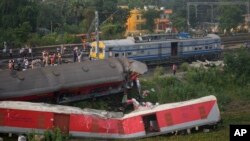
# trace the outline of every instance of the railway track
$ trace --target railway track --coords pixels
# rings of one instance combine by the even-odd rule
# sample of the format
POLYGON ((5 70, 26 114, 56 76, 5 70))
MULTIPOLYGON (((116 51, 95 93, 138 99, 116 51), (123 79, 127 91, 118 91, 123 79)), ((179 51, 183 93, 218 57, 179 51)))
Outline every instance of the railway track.
POLYGON ((250 34, 237 34, 239 35, 227 36, 221 36, 221 39, 222 45, 229 46, 229 45, 242 44, 248 41, 250 41, 250 34))
MULTIPOLYGON (((249 42, 250 40, 250 34, 236 34, 238 35, 230 36, 221 36, 221 44, 224 45, 224 50, 229 50, 233 48, 230 46, 233 46, 241 44, 243 45, 245 42, 249 42)), ((34 56, 37 58, 41 57, 42 53, 42 51, 46 50, 50 52, 56 52, 57 48, 61 48, 61 45, 52 45, 50 46, 45 46, 33 47, 32 49, 33 53, 33 57, 34 56)), ((64 51, 64 56, 69 57, 73 56, 72 55, 72 52, 73 48, 77 46, 78 48, 82 48, 83 46, 83 44, 81 43, 77 43, 75 44, 66 44, 62 45, 66 48, 64 51)), ((5 54, 4 55, 1 48, 0 53, 0 59, 10 59, 8 52, 5 54)), ((20 58, 19 51, 19 49, 13 49, 13 58, 20 58)), ((235 49, 234 47, 233 49, 235 49)))

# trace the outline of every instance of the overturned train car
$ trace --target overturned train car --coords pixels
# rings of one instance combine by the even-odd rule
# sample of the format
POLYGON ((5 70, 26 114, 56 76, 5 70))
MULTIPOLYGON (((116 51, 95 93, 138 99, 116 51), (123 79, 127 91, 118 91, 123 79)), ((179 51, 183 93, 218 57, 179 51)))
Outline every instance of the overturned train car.
POLYGON ((216 125, 221 119, 217 103, 216 97, 212 96, 208 96, 197 99, 182 102, 159 105, 147 109, 134 111, 131 113, 123 115, 122 113, 111 112, 88 109, 82 109, 74 107, 54 105, 41 103, 20 102, 10 101, 4 101, 0 102, 0 133, 28 134, 29 133, 42 133, 47 130, 51 130, 56 127, 60 128, 63 133, 68 134, 73 137, 84 138, 115 139, 121 139, 142 138, 186 130, 197 129, 204 126, 210 125, 216 125))
POLYGON ((140 62, 133 60, 129 60, 125 58, 108 58, 110 59, 100 60, 87 61, 79 63, 66 64, 58 66, 33 69, 21 72, 5 70, 0 72, 0 100, 14 100, 29 101, 54 100, 59 103, 70 102, 93 97, 106 95, 118 93, 123 92, 127 83, 130 81, 133 76, 145 73, 147 70, 147 66, 140 62))

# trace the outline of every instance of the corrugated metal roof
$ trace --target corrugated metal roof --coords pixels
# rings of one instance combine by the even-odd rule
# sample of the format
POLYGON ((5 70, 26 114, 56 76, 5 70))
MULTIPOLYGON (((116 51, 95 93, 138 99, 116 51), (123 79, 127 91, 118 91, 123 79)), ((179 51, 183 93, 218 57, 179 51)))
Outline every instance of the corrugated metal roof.
POLYGON ((128 38, 126 39, 112 40, 105 40, 103 41, 105 45, 111 47, 126 46, 131 46, 135 44, 133 39, 132 38, 128 38))
POLYGON ((135 43, 135 41, 133 37, 129 37, 126 39, 109 40, 106 40, 102 41, 105 45, 107 47, 119 47, 130 46, 134 46, 136 44, 140 45, 145 44, 154 44, 158 42, 159 43, 168 42, 172 42, 189 41, 196 41, 206 39, 220 39, 220 37, 218 35, 214 34, 208 34, 207 36, 203 37, 196 38, 192 38, 178 39, 180 38, 172 39, 160 40, 156 40, 148 42, 146 41, 147 42, 135 43))

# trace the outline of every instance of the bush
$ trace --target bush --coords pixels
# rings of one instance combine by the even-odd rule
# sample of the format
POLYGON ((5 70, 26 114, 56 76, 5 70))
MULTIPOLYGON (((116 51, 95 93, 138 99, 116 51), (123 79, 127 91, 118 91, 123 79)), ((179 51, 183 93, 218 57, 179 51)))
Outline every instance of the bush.
POLYGON ((44 136, 44 140, 47 141, 67 141, 70 137, 67 135, 63 134, 59 128, 55 128, 51 131, 47 130, 42 134, 37 133, 33 132, 29 133, 28 136, 28 141, 36 141, 36 139, 37 135, 44 136))
POLYGON ((31 38, 28 41, 28 43, 38 46, 50 45, 72 43, 79 43, 81 42, 79 37, 75 37, 74 35, 71 35, 67 33, 62 34, 52 33, 50 34, 46 34, 48 35, 41 36, 37 34, 33 34, 31 38))
POLYGON ((250 75, 249 77, 250 71, 250 54, 248 50, 246 49, 240 49, 240 51, 233 54, 226 54, 225 57, 224 61, 225 63, 225 71, 230 74, 235 75, 236 80, 238 83, 238 85, 245 85, 249 83, 250 83, 250 75))
POLYGON ((154 77, 160 77, 158 76, 164 75, 165 71, 163 67, 157 66, 154 71, 154 75, 153 73, 154 77))
POLYGON ((180 66, 180 69, 183 71, 188 71, 189 69, 189 64, 185 62, 186 63, 182 63, 180 66))

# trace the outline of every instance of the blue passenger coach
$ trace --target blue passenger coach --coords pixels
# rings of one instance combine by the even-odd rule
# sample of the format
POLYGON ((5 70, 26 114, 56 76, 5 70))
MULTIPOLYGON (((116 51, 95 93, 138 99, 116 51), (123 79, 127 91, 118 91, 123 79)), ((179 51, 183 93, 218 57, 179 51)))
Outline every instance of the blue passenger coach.
POLYGON ((127 58, 143 61, 149 64, 160 63, 170 63, 182 61, 190 61, 200 59, 207 59, 209 60, 214 59, 218 59, 220 56, 222 51, 221 46, 221 40, 219 36, 214 34, 209 34, 205 37, 193 38, 180 38, 177 36, 155 35, 142 36, 138 37, 129 37, 125 39, 113 40, 105 40, 99 42, 99 49, 97 54, 96 44, 98 43, 94 42, 91 45, 90 57, 96 59, 102 59, 110 57, 129 57, 127 58))

